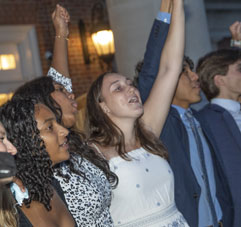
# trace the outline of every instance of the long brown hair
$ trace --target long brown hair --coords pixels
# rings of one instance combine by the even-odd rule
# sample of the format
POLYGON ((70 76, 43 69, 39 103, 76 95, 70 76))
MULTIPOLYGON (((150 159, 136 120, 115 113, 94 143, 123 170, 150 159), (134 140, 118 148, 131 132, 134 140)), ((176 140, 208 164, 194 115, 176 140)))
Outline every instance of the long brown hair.
POLYGON ((18 221, 17 211, 15 207, 15 202, 9 187, 9 185, 0 185, 0 222, 1 226, 8 227, 17 227, 18 225, 18 221))
MULTIPOLYGON (((86 130, 88 134, 90 142, 99 144, 104 147, 114 146, 120 156, 124 159, 129 160, 125 146, 125 137, 123 133, 119 127, 105 114, 100 105, 100 103, 102 100, 101 91, 104 77, 111 74, 110 71, 99 76, 92 84, 89 91, 87 97, 86 122, 86 130)), ((135 132, 136 140, 140 142, 141 146, 149 152, 167 159, 168 156, 165 148, 159 139, 151 132, 145 129, 142 123, 140 118, 138 118, 135 123, 135 132)))

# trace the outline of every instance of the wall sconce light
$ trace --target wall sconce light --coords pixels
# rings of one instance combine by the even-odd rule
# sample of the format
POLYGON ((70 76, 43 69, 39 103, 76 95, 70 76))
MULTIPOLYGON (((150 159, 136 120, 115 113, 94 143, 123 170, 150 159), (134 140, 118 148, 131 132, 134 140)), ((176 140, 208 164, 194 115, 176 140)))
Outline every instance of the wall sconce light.
POLYGON ((13 94, 14 93, 10 93, 6 94, 0 94, 0 106, 1 106, 5 103, 12 98, 13 94))
POLYGON ((5 55, 0 55, 0 70, 9 70, 14 69, 16 68, 16 64, 15 57, 13 54, 3 54, 5 55))
POLYGON ((108 67, 108 69, 112 69, 112 63, 114 56, 115 50, 114 43, 114 39, 112 30, 110 28, 108 20, 108 15, 106 7, 105 0, 99 0, 93 5, 91 13, 92 13, 92 22, 91 37, 95 47, 98 55, 100 59, 106 63, 108 67))

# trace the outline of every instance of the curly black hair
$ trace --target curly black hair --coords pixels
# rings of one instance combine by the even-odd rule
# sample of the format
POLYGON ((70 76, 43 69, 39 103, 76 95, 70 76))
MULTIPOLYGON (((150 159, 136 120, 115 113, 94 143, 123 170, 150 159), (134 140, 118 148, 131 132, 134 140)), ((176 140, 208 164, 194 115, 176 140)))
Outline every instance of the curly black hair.
POLYGON ((62 116, 62 112, 60 107, 55 101, 50 94, 55 91, 55 87, 54 87, 52 78, 50 77, 44 76, 46 77, 40 77, 36 79, 30 81, 21 86, 15 91, 13 96, 12 99, 25 98, 33 97, 40 102, 46 105, 55 115, 58 122, 59 123, 61 123, 62 116))
MULTIPOLYGON (((96 166, 103 171, 112 186, 112 189, 116 187, 118 183, 118 179, 116 175, 110 170, 108 163, 105 159, 99 156, 86 142, 86 138, 85 134, 73 128, 69 128, 69 136, 68 134, 69 146, 70 158, 67 163, 69 166, 71 171, 80 176, 86 179, 85 173, 74 167, 78 157, 85 158, 96 166)), ((58 123, 62 123, 61 118, 62 120, 62 113, 61 108, 57 102, 52 98, 51 93, 55 91, 54 82, 51 77, 44 76, 33 80, 26 83, 17 89, 12 98, 12 100, 22 98, 34 97, 34 98, 48 107, 55 115, 58 123)), ((57 174, 66 179, 67 183, 70 178, 62 173, 61 169, 56 168, 57 174)))
POLYGON ((0 108, 0 120, 6 129, 8 138, 13 144, 17 148, 18 152, 15 157, 15 159, 17 170, 16 177, 20 179, 29 192, 29 198, 23 201, 27 208, 30 206, 31 201, 37 201, 43 204, 47 210, 51 210, 50 202, 53 195, 53 189, 51 185, 53 178, 53 171, 52 162, 46 150, 44 142, 40 137, 40 133, 37 127, 37 123, 35 119, 35 105, 39 102, 35 99, 31 98, 32 99, 15 99, 8 102, 0 108))

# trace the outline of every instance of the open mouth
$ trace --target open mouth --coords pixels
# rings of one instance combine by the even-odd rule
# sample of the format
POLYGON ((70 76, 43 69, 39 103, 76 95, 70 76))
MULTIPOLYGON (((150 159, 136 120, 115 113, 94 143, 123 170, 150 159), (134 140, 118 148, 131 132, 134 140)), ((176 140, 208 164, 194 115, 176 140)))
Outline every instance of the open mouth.
POLYGON ((128 103, 139 103, 139 98, 137 96, 133 96, 133 97, 129 99, 128 103))
POLYGON ((194 85, 193 83, 193 88, 197 88, 200 89, 200 84, 199 83, 195 83, 194 85))
POLYGON ((65 140, 60 146, 60 147, 67 148, 68 148, 68 140, 66 138, 65 140))
POLYGON ((78 110, 78 106, 77 102, 73 101, 75 102, 72 102, 71 104, 75 111, 76 113, 78 110))

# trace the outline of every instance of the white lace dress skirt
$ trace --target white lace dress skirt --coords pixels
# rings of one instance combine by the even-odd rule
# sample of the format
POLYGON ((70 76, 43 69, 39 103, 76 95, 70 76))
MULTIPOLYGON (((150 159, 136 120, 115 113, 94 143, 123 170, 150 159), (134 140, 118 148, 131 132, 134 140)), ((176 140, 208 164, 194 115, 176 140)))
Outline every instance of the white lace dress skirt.
POLYGON ((114 226, 123 227, 188 227, 188 225, 182 214, 176 209, 174 198, 174 180, 173 173, 167 161, 160 157, 147 152, 142 148, 131 151, 127 155, 133 159, 131 161, 127 161, 119 157, 115 157, 110 160, 110 166, 112 171, 116 173, 119 179, 119 183, 116 189, 113 190, 112 195, 112 200, 110 210, 114 222, 114 226))
POLYGON ((81 164, 79 158, 79 163, 76 163, 75 168, 79 168, 83 172, 85 173, 87 180, 80 176, 70 171, 69 166, 62 164, 61 167, 63 173, 69 176, 69 183, 61 177, 55 174, 55 178, 59 181, 62 188, 64 192, 65 199, 67 203, 69 210, 73 216, 78 226, 85 227, 113 227, 113 221, 109 211, 111 200, 111 187, 105 175, 101 170, 91 163, 84 158, 81 164))

